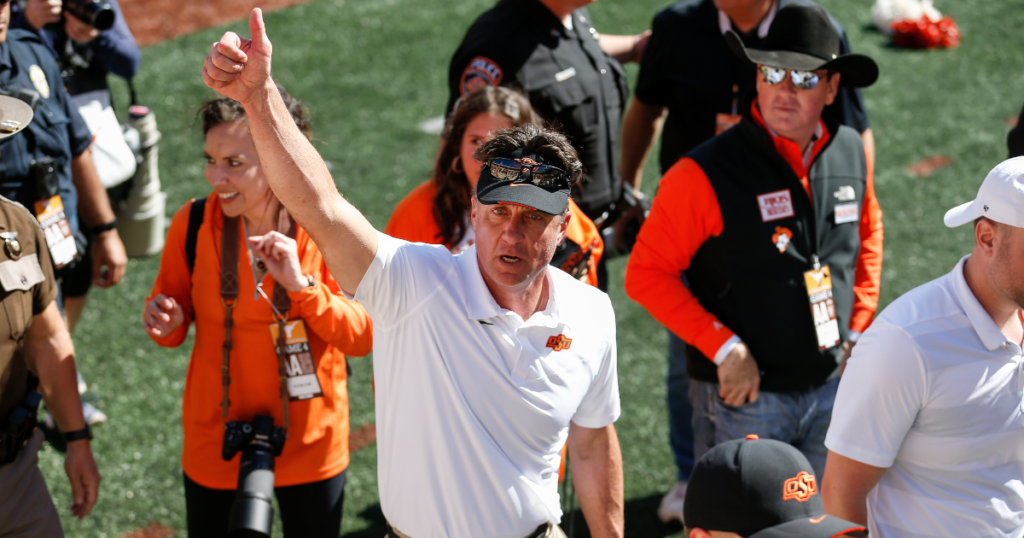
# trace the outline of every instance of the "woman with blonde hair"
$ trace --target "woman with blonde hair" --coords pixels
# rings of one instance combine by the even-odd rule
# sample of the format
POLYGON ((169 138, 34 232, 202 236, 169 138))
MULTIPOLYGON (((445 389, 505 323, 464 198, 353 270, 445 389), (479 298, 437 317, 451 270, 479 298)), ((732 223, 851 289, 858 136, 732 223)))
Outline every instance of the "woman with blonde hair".
MULTIPOLYGON (((473 159, 473 152, 496 131, 531 123, 540 125, 542 121, 523 94, 507 88, 486 86, 472 92, 457 102, 449 118, 442 139, 442 145, 430 179, 418 186, 397 205, 384 231, 389 235, 405 240, 444 245, 455 253, 464 251, 473 244, 474 233, 469 221, 471 202, 483 164, 473 159)), ((570 200, 570 220, 566 239, 558 248, 551 264, 592 285, 597 286, 597 264, 604 250, 601 236, 593 222, 570 200)))
MULTIPOLYGON (((363 356, 372 350, 372 323, 362 306, 345 298, 329 272, 318 248, 284 209, 270 189, 251 137, 243 107, 231 99, 209 100, 199 111, 205 137, 206 178, 214 190, 208 198, 185 203, 172 220, 158 275, 144 311, 144 329, 159 346, 176 347, 185 341, 190 323, 196 323, 195 339, 185 385, 182 418, 184 433, 182 462, 189 537, 226 537, 240 469, 237 453, 228 462, 221 458, 227 432, 260 416, 287 431, 283 449, 275 460, 274 488, 286 537, 337 537, 340 531, 345 475, 348 464, 348 408, 346 355, 363 356)), ((296 124, 309 136, 309 123, 300 103, 279 88, 296 124)))

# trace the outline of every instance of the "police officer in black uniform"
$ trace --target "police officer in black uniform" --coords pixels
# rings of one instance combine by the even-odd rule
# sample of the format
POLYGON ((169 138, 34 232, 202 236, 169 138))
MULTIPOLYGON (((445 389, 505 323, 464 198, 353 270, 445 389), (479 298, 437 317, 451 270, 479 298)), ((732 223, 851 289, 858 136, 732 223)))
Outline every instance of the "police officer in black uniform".
MULTIPOLYGON (((495 7, 481 15, 470 28, 451 61, 449 76, 450 96, 447 109, 449 114, 459 98, 484 85, 503 85, 515 87, 526 93, 537 112, 564 132, 577 150, 584 167, 585 178, 573 193, 573 200, 600 227, 615 219, 616 208, 622 212, 624 192, 618 170, 619 136, 622 116, 628 96, 628 90, 621 62, 640 61, 649 32, 633 36, 602 35, 595 29, 585 6, 593 0, 501 0, 495 7)), ((626 192, 626 205, 633 205, 632 192, 626 192)))
MULTIPOLYGON (((101 286, 113 285, 122 278, 127 261, 124 247, 117 233, 115 216, 93 164, 89 148, 91 137, 87 127, 65 90, 61 72, 51 52, 37 35, 23 30, 7 29, 10 18, 10 2, 4 2, 0 14, 0 94, 13 95, 31 105, 36 113, 36 121, 30 124, 23 135, 12 139, 0 156, 0 194, 22 204, 38 216, 47 209, 55 210, 54 196, 59 196, 68 229, 73 233, 87 225, 96 238, 92 250, 95 283, 101 286)), ((61 239, 50 233, 49 244, 58 270, 69 264, 65 260, 71 257, 69 245, 55 246, 61 239)))
MULTIPOLYGON (((88 514, 96 502, 100 477, 90 447, 91 432, 83 416, 77 388, 73 346, 55 301, 57 287, 44 233, 35 217, 18 203, 0 196, 0 239, 4 243, 0 255, 0 368, 0 536, 14 535, 29 538, 63 537, 59 518, 39 468, 37 454, 44 437, 35 427, 38 405, 43 398, 61 430, 67 446, 65 469, 72 486, 72 514, 81 518, 88 514)), ((26 128, 33 116, 32 107, 17 99, 0 95, 0 138, 6 138, 26 128)), ((19 134, 0 146, 0 156, 6 157, 16 146, 12 142, 25 137, 19 134)))

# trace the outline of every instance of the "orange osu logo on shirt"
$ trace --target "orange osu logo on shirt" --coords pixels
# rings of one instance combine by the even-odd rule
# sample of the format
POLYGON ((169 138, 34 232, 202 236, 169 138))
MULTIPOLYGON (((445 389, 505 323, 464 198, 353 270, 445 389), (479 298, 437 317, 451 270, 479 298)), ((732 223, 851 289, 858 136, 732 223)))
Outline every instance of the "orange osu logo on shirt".
POLYGON ((558 335, 549 337, 549 338, 545 346, 551 348, 556 352, 569 349, 571 345, 572 339, 566 337, 563 333, 558 335))
POLYGON ((795 477, 789 479, 784 482, 784 487, 783 500, 786 501, 795 499, 799 502, 805 502, 817 493, 816 479, 814 475, 802 471, 795 477))
POLYGON ((785 227, 777 226, 775 232, 772 236, 772 241, 780 253, 784 253, 787 249, 791 242, 793 234, 792 231, 785 227))

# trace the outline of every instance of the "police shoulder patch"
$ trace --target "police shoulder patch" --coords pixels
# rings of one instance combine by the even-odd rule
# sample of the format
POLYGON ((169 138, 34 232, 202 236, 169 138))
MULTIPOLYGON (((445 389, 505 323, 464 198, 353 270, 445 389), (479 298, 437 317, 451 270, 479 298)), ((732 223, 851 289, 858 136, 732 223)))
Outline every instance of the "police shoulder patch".
POLYGON ((471 60, 462 75, 459 86, 460 95, 464 97, 471 92, 487 85, 494 86, 498 86, 502 80, 503 72, 501 68, 491 59, 481 56, 477 56, 471 60))

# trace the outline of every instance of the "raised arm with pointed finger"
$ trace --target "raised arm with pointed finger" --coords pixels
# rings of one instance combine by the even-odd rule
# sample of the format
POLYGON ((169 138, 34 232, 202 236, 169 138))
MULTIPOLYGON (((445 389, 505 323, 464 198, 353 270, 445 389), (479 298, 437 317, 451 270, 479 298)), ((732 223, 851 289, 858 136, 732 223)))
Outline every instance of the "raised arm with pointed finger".
POLYGON ((377 247, 377 236, 375 230, 362 214, 341 196, 322 158, 292 120, 271 77, 271 48, 260 8, 254 8, 249 21, 252 39, 245 39, 232 32, 227 32, 218 43, 214 43, 204 62, 203 79, 208 86, 226 97, 236 100, 245 107, 251 134, 264 171, 274 193, 300 225, 308 232, 320 249, 331 273, 345 292, 354 293, 374 257, 377 247))

